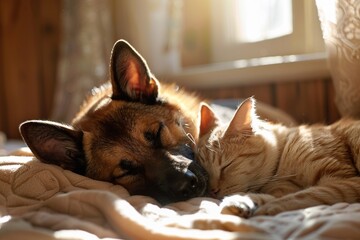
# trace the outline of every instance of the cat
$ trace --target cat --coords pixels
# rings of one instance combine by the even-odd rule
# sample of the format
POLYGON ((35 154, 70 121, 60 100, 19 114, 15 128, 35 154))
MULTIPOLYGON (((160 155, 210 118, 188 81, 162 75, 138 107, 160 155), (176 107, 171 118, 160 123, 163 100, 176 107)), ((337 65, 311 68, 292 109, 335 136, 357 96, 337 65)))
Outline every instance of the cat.
POLYGON ((235 215, 246 218, 258 215, 274 215, 286 211, 301 209, 318 205, 330 205, 340 202, 354 203, 360 201, 360 121, 349 119, 342 119, 331 125, 302 125, 294 127, 288 127, 259 119, 256 113, 256 102, 254 98, 248 98, 239 106, 230 122, 226 125, 221 125, 219 119, 208 105, 202 104, 200 109, 199 138, 196 149, 196 157, 208 173, 211 195, 222 200, 220 205, 221 213, 235 215))

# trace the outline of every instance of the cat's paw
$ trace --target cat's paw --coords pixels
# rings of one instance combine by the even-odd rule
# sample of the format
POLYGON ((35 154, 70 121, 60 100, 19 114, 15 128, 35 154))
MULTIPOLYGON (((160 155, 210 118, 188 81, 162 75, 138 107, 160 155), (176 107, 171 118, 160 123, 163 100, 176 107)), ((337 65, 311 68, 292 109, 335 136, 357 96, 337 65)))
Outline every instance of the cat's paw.
POLYGON ((263 205, 256 209, 255 213, 254 211, 254 216, 258 216, 263 215, 273 216, 284 211, 285 211, 284 208, 275 203, 269 203, 264 205, 263 205))
POLYGON ((257 208, 257 204, 249 197, 248 196, 236 195, 232 195, 234 196, 229 196, 224 198, 220 205, 220 210, 222 214, 226 214, 240 216, 238 217, 248 218, 252 216, 257 208))

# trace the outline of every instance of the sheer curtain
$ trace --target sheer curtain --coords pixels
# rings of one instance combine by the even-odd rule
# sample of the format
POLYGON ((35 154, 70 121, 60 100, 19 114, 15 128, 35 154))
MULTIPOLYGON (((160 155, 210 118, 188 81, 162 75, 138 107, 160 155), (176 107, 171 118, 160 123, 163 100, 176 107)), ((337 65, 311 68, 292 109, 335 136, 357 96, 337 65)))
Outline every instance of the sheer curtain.
POLYGON ((145 58, 148 62, 152 71, 157 74, 177 71, 180 66, 180 42, 182 0, 94 0, 63 0, 64 7, 62 16, 63 32, 63 37, 61 45, 61 55, 58 70, 58 78, 53 116, 53 120, 69 123, 74 116, 85 97, 94 86, 98 86, 108 78, 108 67, 111 49, 116 40, 122 38, 130 42, 145 58))
POLYGON ((63 27, 62 34, 62 40, 60 54, 60 59, 58 69, 58 75, 55 99, 55 104, 52 119, 64 122, 69 123, 74 116, 85 97, 93 87, 99 85, 106 80, 108 73, 109 54, 113 43, 113 26, 110 0, 81 0, 77 1, 69 0, 63 0, 62 23, 63 27))
POLYGON ((335 89, 336 97, 335 101, 342 116, 348 116, 360 118, 360 1, 356 0, 316 0, 324 38, 328 55, 328 62, 332 77, 335 89))
POLYGON ((181 66, 180 61, 180 52, 182 24, 182 14, 183 0, 124 0, 120 1, 115 1, 114 11, 115 35, 119 38, 123 38, 129 41, 143 56, 147 61, 151 69, 155 75, 179 71, 181 66))

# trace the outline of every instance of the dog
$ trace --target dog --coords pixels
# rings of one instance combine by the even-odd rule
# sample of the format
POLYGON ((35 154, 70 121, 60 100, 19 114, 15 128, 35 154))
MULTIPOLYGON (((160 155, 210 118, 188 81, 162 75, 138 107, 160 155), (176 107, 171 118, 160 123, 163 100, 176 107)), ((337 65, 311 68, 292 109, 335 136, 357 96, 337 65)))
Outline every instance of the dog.
POLYGON ((85 101, 70 125, 51 121, 31 120, 22 123, 19 128, 24 141, 37 159, 45 163, 54 164, 71 171, 97 180, 106 181, 124 186, 131 195, 146 195, 154 198, 163 204, 205 195, 207 191, 207 175, 203 168, 194 160, 194 138, 197 134, 197 119, 201 100, 193 94, 180 89, 170 84, 161 84, 151 72, 144 58, 125 40, 119 40, 114 44, 111 54, 109 70, 110 80, 105 84, 92 90, 92 94, 85 101))

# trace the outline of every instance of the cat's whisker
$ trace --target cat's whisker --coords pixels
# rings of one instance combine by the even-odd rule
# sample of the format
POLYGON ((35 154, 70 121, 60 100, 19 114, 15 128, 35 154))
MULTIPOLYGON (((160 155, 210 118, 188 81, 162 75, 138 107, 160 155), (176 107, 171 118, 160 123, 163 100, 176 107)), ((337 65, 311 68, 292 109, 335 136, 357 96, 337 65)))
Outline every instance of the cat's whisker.
POLYGON ((212 152, 217 153, 217 150, 216 152, 215 148, 210 145, 205 145, 205 146, 208 150, 212 152))
POLYGON ((196 146, 196 143, 194 137, 190 134, 192 133, 187 133, 186 135, 189 140, 193 143, 193 146, 196 146))
POLYGON ((217 139, 217 142, 219 150, 223 148, 221 148, 221 143, 219 139, 217 139))

